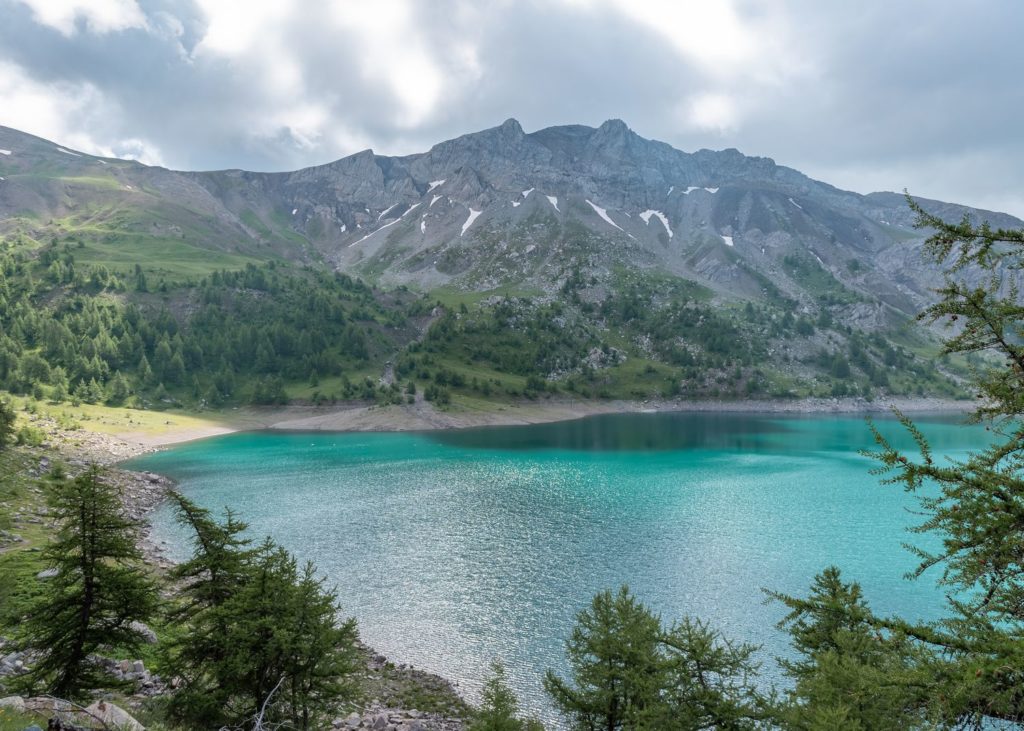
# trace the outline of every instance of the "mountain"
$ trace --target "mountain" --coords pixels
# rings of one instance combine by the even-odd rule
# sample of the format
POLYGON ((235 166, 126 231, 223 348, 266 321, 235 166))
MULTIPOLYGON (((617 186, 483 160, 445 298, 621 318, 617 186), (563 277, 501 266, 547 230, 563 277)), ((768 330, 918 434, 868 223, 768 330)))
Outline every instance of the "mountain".
MULTIPOLYGON (((746 156, 736 150, 684 152, 637 135, 618 119, 594 128, 572 124, 528 133, 512 118, 500 126, 439 143, 424 153, 391 158, 364 151, 327 164, 282 174, 240 171, 182 172, 89 155, 0 126, 0 234, 15 250, 74 240, 76 261, 123 273, 138 265, 149 278, 179 286, 218 269, 235 269, 263 261, 286 261, 343 272, 385 289, 403 285, 450 302, 494 304, 495 298, 509 294, 529 295, 528 317, 536 317, 538 304, 558 302, 570 311, 549 316, 581 329, 576 349, 535 366, 544 378, 560 379, 580 368, 578 354, 597 348, 659 363, 687 363, 679 348, 705 352, 707 343, 684 343, 678 316, 671 326, 626 318, 620 303, 636 297, 641 311, 683 301, 708 307, 706 318, 733 317, 746 302, 764 309, 759 315, 738 316, 735 326, 754 330, 758 316, 774 328, 771 334, 748 332, 765 342, 742 357, 748 368, 755 360, 782 370, 794 359, 807 365, 806 378, 830 367, 825 355, 849 348, 852 335, 905 331, 910 318, 932 299, 942 273, 921 256, 925 233, 914 230, 912 214, 901 194, 845 192, 766 158, 746 156), (795 317, 832 332, 804 333, 806 343, 788 342, 795 317), (649 344, 657 327, 663 347, 649 344), (618 327, 620 338, 601 334, 618 327)), ((969 215, 1007 228, 1024 226, 1012 216, 936 201, 921 201, 927 209, 949 219, 969 215)), ((445 351, 455 363, 479 358, 465 342, 458 354, 445 351)))
MULTIPOLYGON (((378 156, 368 150, 325 165, 287 173, 256 173, 237 170, 181 173, 120 160, 96 158, 2 127, 0 132, 0 212, 0 232, 22 231, 41 239, 57 230, 103 239, 113 260, 120 245, 124 253, 146 255, 148 249, 169 249, 165 256, 230 262, 239 257, 311 260, 321 257, 336 268, 386 284, 409 284, 426 291, 441 286, 480 291, 515 285, 546 291, 578 269, 602 277, 617 266, 662 270, 703 284, 722 294, 759 299, 769 284, 801 303, 813 302, 824 288, 847 289, 908 315, 919 310, 941 279, 921 261, 920 244, 923 239, 902 196, 890 193, 856 194, 811 179, 768 158, 748 157, 733 149, 687 153, 637 135, 618 119, 597 127, 561 126, 526 134, 514 118, 500 126, 440 143, 424 153, 399 157, 378 156)), ((1022 225, 1012 216, 927 200, 928 209, 956 219, 966 213, 1005 226, 1022 225)))

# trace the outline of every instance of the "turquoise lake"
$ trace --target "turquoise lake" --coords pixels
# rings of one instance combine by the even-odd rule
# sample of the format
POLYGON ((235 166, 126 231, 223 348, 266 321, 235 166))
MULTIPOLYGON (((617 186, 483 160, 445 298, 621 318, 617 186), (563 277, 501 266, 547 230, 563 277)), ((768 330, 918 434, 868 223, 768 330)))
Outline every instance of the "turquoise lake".
MULTIPOLYGON (((782 609, 764 602, 763 588, 803 594, 817 571, 832 563, 862 584, 874 609, 928 620, 943 615, 944 601, 932 577, 910 582, 903 577, 916 563, 900 545, 908 540, 927 546, 929 537, 908 535, 916 501, 897 486, 882 486, 858 450, 874 446, 864 419, 857 417, 784 418, 772 414, 613 414, 557 424, 416 433, 244 433, 196 442, 134 460, 128 466, 172 475, 184 493, 209 509, 229 506, 250 524, 253 537, 270 535, 303 559, 312 559, 337 587, 344 612, 358 619, 363 640, 392 659, 443 674, 473 699, 492 659, 504 660, 525 708, 551 719, 540 685, 545 668, 563 669, 563 644, 576 614, 597 591, 626 583, 667 621, 688 614, 704 617, 732 639, 761 644, 766 683, 779 679, 773 658, 788 653, 786 636, 774 628, 782 609)), ((959 417, 917 419, 938 454, 960 456, 987 443, 983 428, 961 426, 959 417)), ((181 557, 186 540, 167 509, 155 517, 155 535, 181 557)), ((894 421, 882 419, 880 429, 909 451, 914 446, 894 421)))

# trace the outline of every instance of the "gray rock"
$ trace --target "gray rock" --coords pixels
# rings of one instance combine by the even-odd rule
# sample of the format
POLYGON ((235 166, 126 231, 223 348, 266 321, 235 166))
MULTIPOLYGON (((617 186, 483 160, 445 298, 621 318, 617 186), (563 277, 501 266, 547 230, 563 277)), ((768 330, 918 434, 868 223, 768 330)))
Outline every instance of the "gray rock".
POLYGON ((139 722, 123 709, 116 705, 107 701, 98 701, 85 708, 87 712, 97 717, 109 727, 118 729, 122 731, 145 731, 144 727, 139 722))
POLYGON ((145 668, 144 663, 140 660, 135 660, 132 664, 132 672, 141 675, 145 675, 145 668))
POLYGON ((49 568, 51 569, 46 569, 37 573, 36 576, 37 579, 44 580, 56 577, 59 571, 55 568, 49 568))
POLYGON ((25 702, 23 698, 19 696, 7 696, 9 697, 0 698, 0 708, 9 709, 16 713, 23 713, 25 710, 25 702))
POLYGON ((146 644, 155 644, 158 642, 158 638, 155 632, 147 625, 138 621, 132 621, 129 625, 129 629, 140 636, 146 644))

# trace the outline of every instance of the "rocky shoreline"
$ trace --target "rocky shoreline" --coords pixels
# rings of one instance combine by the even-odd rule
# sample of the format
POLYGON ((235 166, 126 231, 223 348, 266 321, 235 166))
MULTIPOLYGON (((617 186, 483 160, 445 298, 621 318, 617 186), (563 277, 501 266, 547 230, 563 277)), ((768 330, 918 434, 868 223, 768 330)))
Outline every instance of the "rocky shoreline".
MULTIPOLYGON (((556 400, 505 407, 500 411, 458 414, 438 411, 430 407, 426 428, 457 428, 503 424, 527 424, 579 418, 601 413, 730 412, 778 414, 878 414, 897 409, 906 413, 965 413, 976 405, 970 402, 933 399, 886 399, 869 402, 862 399, 805 399, 790 401, 723 401, 568 402, 556 400)), ((41 478, 51 467, 48 455, 59 452, 73 476, 93 463, 106 467, 108 478, 119 486, 126 514, 146 526, 138 544, 147 564, 164 573, 175 565, 167 555, 167 546, 153 537, 149 521, 150 513, 165 501, 175 482, 160 474, 123 469, 120 462, 182 440, 176 435, 165 442, 154 438, 139 439, 78 429, 65 429, 52 419, 31 415, 32 426, 44 433, 46 441, 38 448, 38 462, 32 473, 41 478)), ((368 647, 364 647, 366 687, 371 688, 367 702, 334 719, 332 728, 342 730, 372 729, 376 731, 463 731, 470 709, 453 684, 440 676, 404 665, 397 665, 368 647), (416 697, 447 698, 445 707, 425 710, 409 707, 401 700, 411 694, 416 697)), ((375 430, 400 431, 424 427, 424 408, 362 406, 310 416, 310 409, 303 408, 299 419, 268 420, 259 426, 270 429, 375 430)), ((136 681, 137 693, 129 699, 128 708, 136 707, 144 698, 170 691, 173 685, 147 672, 140 662, 122 661, 125 680, 136 681)), ((17 672, 16 663, 25 659, 16 653, 5 652, 0 637, 0 661, 6 661, 10 671, 17 672)), ((277 410, 272 416, 293 416, 295 412, 277 410)), ((221 427, 216 433, 230 433, 231 427, 221 427)), ((239 428, 252 427, 251 420, 239 428)))
MULTIPOLYGON (((365 702, 334 719, 331 727, 342 731, 362 729, 377 731, 464 731, 471 710, 454 685, 443 677, 403 664, 394 663, 365 645, 360 645, 365 660, 364 685, 368 692, 365 702), (430 699, 426 708, 413 708, 400 701, 409 696, 430 699)), ((118 466, 120 462, 155 448, 109 435, 81 430, 66 430, 49 418, 34 416, 31 425, 45 434, 46 442, 30 450, 37 453, 33 476, 42 477, 52 468, 50 455, 58 453, 67 466, 69 475, 74 476, 91 464, 104 465, 107 478, 120 488, 125 514, 145 525, 139 543, 145 562, 163 574, 176 564, 166 555, 167 546, 152 537, 149 516, 165 500, 175 484, 171 479, 155 473, 128 470, 118 466)), ((136 684, 136 692, 128 698, 127 707, 134 708, 147 697, 173 690, 173 681, 166 682, 146 670, 141 661, 118 661, 112 669, 136 684)), ((20 673, 29 658, 12 647, 5 647, 6 640, 0 637, 0 675, 20 673)), ((34 700, 12 697, 4 699, 13 708, 48 710, 34 700)))

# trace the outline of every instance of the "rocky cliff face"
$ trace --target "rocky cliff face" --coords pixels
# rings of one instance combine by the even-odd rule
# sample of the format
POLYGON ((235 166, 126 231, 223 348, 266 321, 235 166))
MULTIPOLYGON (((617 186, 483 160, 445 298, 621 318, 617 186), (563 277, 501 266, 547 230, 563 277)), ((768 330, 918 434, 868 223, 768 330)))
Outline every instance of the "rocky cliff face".
MULTIPOLYGON (((324 166, 285 174, 205 173, 191 176, 233 210, 252 208, 266 218, 286 216, 290 229, 312 243, 334 266, 389 284, 408 284, 427 289, 445 285, 477 291, 516 286, 551 292, 576 270, 600 280, 617 267, 656 269, 700 282, 723 295, 754 299, 780 294, 810 306, 825 295, 867 300, 879 310, 909 314, 919 310, 941 278, 921 260, 922 233, 915 230, 903 196, 887 193, 863 195, 842 191, 764 158, 748 157, 735 150, 686 152, 638 136, 618 119, 595 128, 576 126, 554 127, 527 134, 514 119, 498 127, 440 143, 423 154, 386 158, 366 151, 324 166), (228 179, 237 180, 232 197, 224 194, 228 179)), ((930 201, 926 205, 952 218, 968 213, 1001 225, 1020 225, 1013 217, 930 201)))
MULTIPOLYGON (((609 120, 596 129, 578 125, 554 127, 527 134, 512 118, 498 127, 439 143, 423 154, 387 158, 367 150, 325 165, 287 173, 215 172, 185 173, 81 155, 40 139, 0 127, 0 148, 12 153, 0 157, 0 234, 17 222, 44 231, 47 218, 74 217, 96 207, 125 212, 116 222, 123 230, 179 236, 195 245, 254 255, 326 260, 331 266, 386 284, 406 284, 427 290, 440 286, 482 291, 511 287, 551 293, 576 272, 598 284, 620 267, 669 273, 704 284, 720 295, 745 299, 788 298, 811 310, 824 299, 858 304, 860 319, 918 312, 941 278, 919 256, 923 234, 912 228, 912 216, 901 196, 890 193, 858 194, 842 191, 764 158, 746 156, 735 150, 684 152, 634 134, 621 120, 609 120)), ((1004 226, 1022 225, 1012 217, 928 200, 925 205, 950 218, 970 214, 1004 226)))

